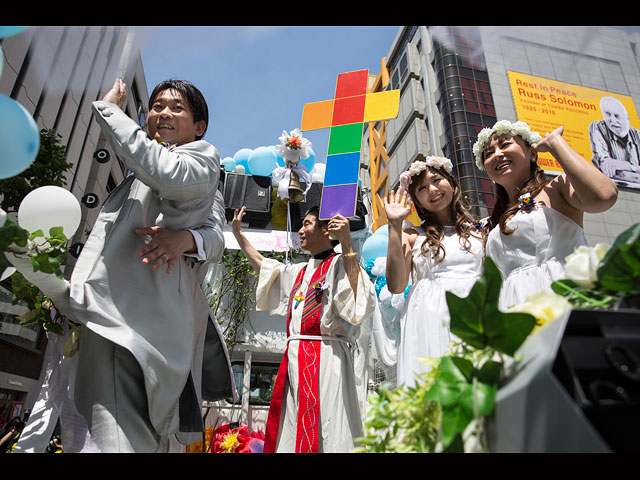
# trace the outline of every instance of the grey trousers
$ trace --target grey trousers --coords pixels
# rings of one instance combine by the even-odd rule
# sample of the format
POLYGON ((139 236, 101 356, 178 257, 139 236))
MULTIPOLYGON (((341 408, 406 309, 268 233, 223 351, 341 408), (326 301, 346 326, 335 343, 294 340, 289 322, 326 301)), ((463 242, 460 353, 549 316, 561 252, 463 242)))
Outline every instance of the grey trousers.
POLYGON ((130 352, 83 327, 80 337, 79 356, 74 391, 74 399, 79 412, 87 420, 93 440, 103 453, 141 453, 164 452, 169 448, 168 438, 158 436, 149 420, 147 399, 142 371, 138 363, 130 352))

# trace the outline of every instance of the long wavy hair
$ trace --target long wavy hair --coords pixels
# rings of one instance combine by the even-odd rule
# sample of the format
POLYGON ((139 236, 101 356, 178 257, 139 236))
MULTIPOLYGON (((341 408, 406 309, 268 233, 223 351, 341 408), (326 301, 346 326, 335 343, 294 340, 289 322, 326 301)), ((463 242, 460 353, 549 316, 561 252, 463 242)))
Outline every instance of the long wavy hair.
MULTIPOLYGON (((492 229, 498 226, 503 234, 508 235, 513 233, 515 229, 509 228, 506 224, 512 216, 516 214, 520 207, 518 198, 510 203, 508 195, 504 187, 499 184, 495 183, 496 201, 491 215, 489 218, 489 228, 492 229)), ((519 196, 529 193, 533 199, 543 190, 549 181, 545 176, 544 171, 537 165, 537 152, 536 154, 536 162, 531 162, 529 177, 525 180, 520 188, 519 196)), ((484 160, 484 151, 482 155, 483 162, 484 160)))
POLYGON ((455 222, 454 226, 459 237, 461 246, 469 252, 471 248, 471 243, 469 239, 472 236, 483 239, 483 233, 477 231, 473 225, 474 220, 463 200, 462 193, 458 181, 450 174, 443 170, 429 167, 424 171, 413 177, 408 192, 415 206, 418 215, 421 221, 421 226, 425 232, 426 239, 421 248, 421 252, 424 256, 430 253, 433 259, 439 263, 443 261, 446 255, 446 251, 442 243, 444 236, 444 226, 438 222, 435 215, 424 208, 419 203, 415 193, 417 186, 421 184, 428 171, 446 178, 453 190, 453 197, 449 207, 451 215, 455 222))

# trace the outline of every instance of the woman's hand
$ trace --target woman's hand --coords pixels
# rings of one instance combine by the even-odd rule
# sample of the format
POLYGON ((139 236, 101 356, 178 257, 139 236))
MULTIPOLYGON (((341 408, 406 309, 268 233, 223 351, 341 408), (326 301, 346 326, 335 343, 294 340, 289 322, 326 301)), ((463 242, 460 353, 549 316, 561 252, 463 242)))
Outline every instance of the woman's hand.
POLYGON ((401 194, 400 191, 391 191, 389 195, 389 200, 385 197, 383 197, 383 201, 387 219, 390 224, 400 224, 411 214, 413 203, 410 197, 404 189, 401 194))
POLYGON ((545 152, 549 152, 553 154, 556 150, 559 142, 566 143, 562 136, 565 127, 561 126, 554 130, 550 133, 545 133, 545 137, 541 141, 537 143, 532 145, 536 152, 541 153, 545 152))

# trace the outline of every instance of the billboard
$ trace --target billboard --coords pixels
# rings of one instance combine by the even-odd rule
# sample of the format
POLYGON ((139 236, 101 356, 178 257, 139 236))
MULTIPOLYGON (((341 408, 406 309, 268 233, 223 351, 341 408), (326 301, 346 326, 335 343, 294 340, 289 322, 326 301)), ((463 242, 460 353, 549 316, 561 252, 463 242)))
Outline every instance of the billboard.
MULTIPOLYGON (((623 95, 520 73, 508 70, 509 79, 518 119, 527 123, 533 131, 539 132, 542 136, 560 126, 564 126, 563 137, 575 151, 602 171, 619 185, 640 189, 640 121, 631 96, 623 95)), ((548 173, 557 174, 563 171, 558 162, 548 153, 541 153, 538 157, 538 164, 548 173)))

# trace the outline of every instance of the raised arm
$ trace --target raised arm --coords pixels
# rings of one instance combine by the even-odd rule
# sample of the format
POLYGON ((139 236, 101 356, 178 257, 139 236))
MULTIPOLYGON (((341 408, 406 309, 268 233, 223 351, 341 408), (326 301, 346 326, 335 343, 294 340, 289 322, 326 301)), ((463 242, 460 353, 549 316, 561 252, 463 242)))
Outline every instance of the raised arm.
POLYGON ((401 194, 398 190, 394 193, 392 190, 389 195, 389 200, 384 196, 383 201, 388 222, 388 231, 389 239, 387 252, 386 271, 387 288, 392 293, 402 293, 408 284, 412 265, 412 255, 411 257, 412 244, 415 239, 415 235, 410 235, 403 231, 402 224, 411 212, 412 202, 406 191, 401 194))
POLYGON ((537 152, 549 152, 560 163, 565 173, 553 180, 550 185, 553 188, 559 188, 564 199, 570 206, 581 212, 598 213, 606 210, 615 204, 617 197, 617 188, 611 179, 610 179, 590 162, 586 160, 570 147, 562 136, 563 127, 559 127, 550 133, 546 134, 544 139, 533 146, 537 152))
POLYGON ((245 206, 243 206, 240 211, 236 210, 234 212, 234 217, 232 221, 232 231, 241 249, 256 272, 260 272, 262 261, 264 258, 255 248, 241 231, 241 221, 245 214, 245 206))
POLYGON ((219 153, 215 147, 204 141, 195 141, 170 149, 149 138, 145 130, 121 110, 124 103, 123 84, 117 80, 102 101, 93 102, 93 111, 98 123, 118 155, 134 173, 138 179, 153 189, 158 195, 170 200, 187 201, 208 197, 218 186, 220 162, 219 153))
POLYGON ((334 234, 337 239, 341 244, 343 264, 354 295, 354 301, 357 297, 358 283, 358 277, 360 273, 360 268, 350 231, 349 220, 339 214, 331 219, 328 225, 329 232, 334 234))

